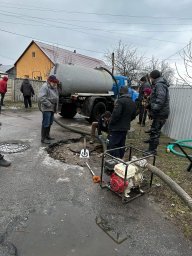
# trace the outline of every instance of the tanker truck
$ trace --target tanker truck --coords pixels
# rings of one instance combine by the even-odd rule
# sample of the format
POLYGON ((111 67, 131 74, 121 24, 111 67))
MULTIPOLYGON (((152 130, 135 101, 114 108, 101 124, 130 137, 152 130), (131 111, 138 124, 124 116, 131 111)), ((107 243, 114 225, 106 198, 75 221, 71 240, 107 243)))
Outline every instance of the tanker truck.
POLYGON ((59 89, 59 108, 61 116, 68 118, 72 118, 76 115, 77 111, 81 114, 86 117, 89 122, 96 120, 98 120, 99 116, 107 110, 112 112, 114 104, 114 100, 118 97, 119 90, 119 86, 123 86, 127 80, 128 77, 118 76, 118 82, 115 78, 107 69, 103 68, 96 68, 94 69, 76 65, 64 64, 56 64, 52 69, 50 74, 55 75, 60 82, 59 89))

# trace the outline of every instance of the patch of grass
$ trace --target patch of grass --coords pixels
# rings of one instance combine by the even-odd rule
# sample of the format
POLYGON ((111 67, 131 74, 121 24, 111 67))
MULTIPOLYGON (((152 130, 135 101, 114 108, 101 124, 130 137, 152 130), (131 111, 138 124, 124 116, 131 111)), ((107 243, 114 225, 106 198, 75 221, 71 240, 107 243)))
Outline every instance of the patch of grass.
MULTIPOLYGON (((174 223, 182 230, 184 234, 188 239, 192 240, 192 212, 178 196, 162 181, 156 176, 152 184, 160 183, 160 186, 153 186, 151 190, 150 194, 159 205, 164 213, 166 213, 168 219, 169 219, 174 223)), ((186 193, 192 197, 192 172, 187 172, 186 170, 189 164, 188 158, 178 156, 172 153, 167 153, 166 148, 169 143, 174 141, 168 137, 167 137, 162 134, 160 140, 160 144, 158 147, 158 155, 156 161, 156 166, 165 173, 171 178, 180 186, 184 189, 186 193)), ((135 130, 135 134, 133 139, 127 140, 127 144, 131 144, 135 147, 137 147, 143 150, 147 149, 148 145, 143 143, 144 139, 148 138, 148 135, 143 131, 149 129, 149 127, 140 127, 135 121, 132 126, 135 130)), ((192 151, 187 153, 192 154, 192 151)))

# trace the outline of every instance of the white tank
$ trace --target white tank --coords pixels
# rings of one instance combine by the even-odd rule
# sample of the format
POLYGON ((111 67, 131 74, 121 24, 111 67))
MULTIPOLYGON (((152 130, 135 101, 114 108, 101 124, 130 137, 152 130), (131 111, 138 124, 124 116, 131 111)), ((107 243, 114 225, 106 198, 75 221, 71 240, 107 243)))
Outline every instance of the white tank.
POLYGON ((62 90, 61 95, 66 96, 76 93, 107 93, 112 90, 113 80, 111 76, 107 71, 83 67, 82 66, 63 64, 56 64, 56 66, 51 70, 51 74, 54 74, 60 82, 62 86, 62 90))

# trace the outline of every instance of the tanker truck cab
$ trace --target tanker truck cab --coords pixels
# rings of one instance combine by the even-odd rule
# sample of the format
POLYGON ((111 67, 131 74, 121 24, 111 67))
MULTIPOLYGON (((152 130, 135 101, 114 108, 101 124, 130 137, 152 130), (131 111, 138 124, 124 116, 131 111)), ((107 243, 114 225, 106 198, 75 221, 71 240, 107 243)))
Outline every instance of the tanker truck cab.
POLYGON ((116 83, 113 83, 113 91, 116 99, 117 98, 119 97, 119 94, 121 87, 127 86, 128 87, 130 86, 131 82, 129 78, 125 76, 119 75, 115 76, 114 77, 116 81, 116 83))
POLYGON ((98 68, 94 69, 75 65, 63 64, 56 64, 51 71, 51 74, 54 74, 60 82, 59 95, 59 107, 61 116, 68 118, 73 118, 77 112, 86 117, 89 122, 91 122, 99 119, 100 115, 104 113, 106 110, 112 112, 114 105, 114 100, 118 97, 119 89, 119 85, 125 84, 127 77, 117 76, 116 88, 117 92, 115 91, 114 82, 114 78, 109 71, 104 68, 98 68))

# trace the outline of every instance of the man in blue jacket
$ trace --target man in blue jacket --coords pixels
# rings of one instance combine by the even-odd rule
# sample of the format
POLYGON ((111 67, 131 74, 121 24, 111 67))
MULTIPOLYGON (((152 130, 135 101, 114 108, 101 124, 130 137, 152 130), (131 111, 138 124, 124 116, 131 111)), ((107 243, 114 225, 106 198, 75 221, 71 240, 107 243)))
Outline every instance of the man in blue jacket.
MULTIPOLYGON (((136 117, 136 106, 129 95, 127 94, 128 90, 128 88, 126 87, 122 87, 120 93, 121 94, 120 98, 116 100, 109 125, 109 149, 114 149, 120 147, 124 147, 126 138, 127 132, 130 128, 130 124, 132 120, 136 117)), ((119 150, 114 150, 110 152, 110 154, 118 158, 122 159, 124 155, 125 149, 117 149, 119 150)))
POLYGON ((148 139, 149 146, 148 150, 143 154, 147 155, 152 154, 157 154, 157 147, 159 144, 159 139, 161 131, 161 129, 165 123, 169 115, 170 110, 169 107, 169 93, 168 86, 169 86, 166 80, 162 77, 160 72, 157 70, 153 70, 150 74, 150 79, 153 85, 153 87, 148 108, 149 109, 149 113, 153 121, 152 122, 149 141, 148 139))

